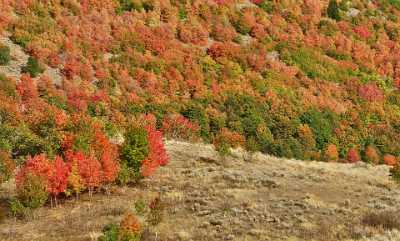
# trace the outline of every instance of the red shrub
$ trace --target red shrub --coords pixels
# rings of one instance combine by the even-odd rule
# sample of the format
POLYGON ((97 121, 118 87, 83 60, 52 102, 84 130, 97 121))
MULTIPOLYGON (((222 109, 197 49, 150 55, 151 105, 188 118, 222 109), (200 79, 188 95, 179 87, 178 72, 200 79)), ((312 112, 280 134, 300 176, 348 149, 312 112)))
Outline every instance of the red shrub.
POLYGON ((234 43, 230 42, 215 42, 208 50, 208 54, 212 57, 214 58, 223 57, 231 58, 237 56, 240 51, 240 46, 234 43))
POLYGON ((355 163, 361 161, 361 159, 359 153, 355 148, 350 148, 352 149, 349 149, 347 156, 347 160, 351 163, 355 163))
POLYGON ((360 87, 359 90, 359 95, 366 100, 372 102, 378 101, 382 101, 384 100, 384 96, 382 91, 375 83, 371 84, 366 84, 360 87))
POLYGON ((145 127, 145 128, 147 132, 147 137, 149 148, 149 152, 148 157, 144 160, 142 162, 141 170, 141 174, 145 177, 147 177, 154 173, 154 172, 159 166, 163 166, 167 164, 168 164, 168 156, 165 149, 163 142, 162 135, 162 133, 149 125, 145 127))
POLYGON ((370 37, 371 36, 371 32, 369 30, 366 26, 357 26, 355 27, 354 28, 354 32, 360 36, 362 38, 366 39, 370 37))
POLYGON ((20 81, 17 85, 17 88, 18 92, 24 101, 34 98, 37 98, 38 96, 38 92, 35 84, 32 78, 27 74, 23 74, 21 77, 20 81))
POLYGON ((52 174, 52 165, 48 159, 47 159, 45 154, 41 154, 33 157, 29 156, 26 161, 25 163, 18 172, 16 176, 16 182, 17 188, 23 186, 25 179, 28 174, 33 174, 34 176, 38 176, 42 178, 42 179, 46 181, 45 185, 48 187, 48 185, 47 181, 52 174))
POLYGON ((397 158, 394 156, 390 154, 386 154, 385 156, 384 154, 383 160, 385 164, 391 166, 395 166, 397 163, 397 158))
POLYGON ((199 135, 200 127, 196 124, 191 122, 187 119, 181 115, 177 114, 173 115, 171 115, 167 117, 163 120, 162 126, 162 130, 165 135, 170 138, 174 139, 178 139, 193 140, 197 139, 199 135))

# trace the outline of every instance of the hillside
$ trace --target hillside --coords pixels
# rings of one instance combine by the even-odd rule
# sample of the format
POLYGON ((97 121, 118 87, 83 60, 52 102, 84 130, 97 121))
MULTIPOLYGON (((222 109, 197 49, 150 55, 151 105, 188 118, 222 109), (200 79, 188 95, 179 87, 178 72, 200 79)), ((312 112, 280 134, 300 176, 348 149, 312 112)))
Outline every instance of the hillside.
MULTIPOLYGON (((318 1, 314 0, 296 1, 243 0, 205 1, 106 0, 101 3, 89 0, 30 0, 18 1, 2 0, 0 29, 4 35, 11 37, 3 43, 4 66, 0 68, 13 71, 4 73, 19 83, 23 71, 21 86, 36 86, 37 90, 24 89, 32 96, 21 96, 22 87, 18 92, 22 99, 10 100, 5 95, 4 100, 18 105, 35 100, 41 107, 29 106, 24 112, 46 111, 49 116, 64 113, 68 118, 77 112, 100 121, 102 126, 107 126, 107 135, 112 136, 124 130, 131 119, 146 113, 155 114, 158 128, 176 121, 191 131, 182 137, 197 137, 221 147, 242 145, 249 149, 284 157, 300 159, 381 162, 391 163, 400 154, 399 133, 399 77, 398 60, 400 55, 399 30, 400 4, 396 0, 354 1, 318 1), (7 50, 11 41, 31 57, 29 65, 27 57, 8 63, 7 50)), ((60 153, 59 144, 48 150, 41 148, 33 153, 60 153)), ((31 132, 45 143, 48 133, 39 133, 27 124, 31 132)), ((173 135, 173 131, 164 130, 165 134, 173 135)))
MULTIPOLYGON (((94 240, 106 223, 119 221, 128 210, 136 213, 135 204, 139 200, 149 200, 160 195, 165 207, 164 217, 158 225, 149 227, 142 240, 283 240, 360 240, 400 240, 400 231, 388 231, 393 228, 400 229, 400 224, 397 218, 399 213, 397 204, 400 200, 400 191, 388 176, 388 168, 384 166, 374 166, 363 164, 342 164, 307 162, 282 159, 256 154, 249 160, 248 154, 238 150, 233 152, 233 156, 221 159, 211 146, 172 141, 168 141, 166 145, 171 161, 169 165, 157 171, 155 175, 136 187, 115 188, 109 196, 98 194, 90 203, 87 196, 78 201, 70 199, 57 208, 42 208, 36 211, 32 220, 14 222, 11 218, 0 226, 0 240, 33 240, 37 241, 68 240, 94 240), (367 221, 368 215, 377 213, 383 216, 367 221)), ((141 219, 144 215, 137 214, 141 219)))
POLYGON ((400 225, 396 218, 400 175, 400 0, 93 0, 0 0, 0 212, 0 238, 30 240, 95 239, 105 230, 99 241, 175 240, 261 240, 293 239, 340 240, 350 239, 395 240, 400 225))

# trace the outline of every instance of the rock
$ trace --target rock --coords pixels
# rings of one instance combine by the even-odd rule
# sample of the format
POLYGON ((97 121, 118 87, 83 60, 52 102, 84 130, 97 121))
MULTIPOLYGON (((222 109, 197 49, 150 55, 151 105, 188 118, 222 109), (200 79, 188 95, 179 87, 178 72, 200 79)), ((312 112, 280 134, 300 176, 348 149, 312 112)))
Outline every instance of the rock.
POLYGON ((280 56, 278 52, 276 51, 272 51, 266 54, 266 59, 272 61, 278 61, 280 56))
POLYGON ((350 8, 346 14, 348 17, 355 17, 359 15, 360 11, 360 10, 354 8, 350 8))

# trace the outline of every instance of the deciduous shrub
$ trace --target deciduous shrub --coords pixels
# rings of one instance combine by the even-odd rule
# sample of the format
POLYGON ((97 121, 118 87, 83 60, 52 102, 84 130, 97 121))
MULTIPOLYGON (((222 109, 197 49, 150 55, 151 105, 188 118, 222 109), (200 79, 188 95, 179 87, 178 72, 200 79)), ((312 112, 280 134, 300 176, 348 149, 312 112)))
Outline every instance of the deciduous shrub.
POLYGON ((44 205, 48 199, 49 195, 46 189, 46 182, 43 177, 36 175, 32 173, 27 173, 24 177, 24 179, 22 183, 17 184, 17 192, 18 198, 25 207, 34 209, 44 205))
POLYGON ((0 149, 0 183, 2 183, 8 180, 13 174, 15 168, 15 164, 13 160, 11 158, 10 154, 6 151, 0 149))
POLYGON ((379 164, 380 160, 380 158, 379 154, 374 146, 370 145, 369 145, 365 148, 364 153, 364 157, 367 162, 374 164, 379 164))
POLYGON ((200 128, 197 124, 193 123, 183 116, 178 114, 172 114, 172 115, 165 117, 162 123, 162 131, 167 138, 175 139, 188 140, 194 140, 198 139, 199 135, 200 128))
POLYGON ((333 161, 333 162, 338 160, 339 159, 339 155, 336 145, 333 144, 329 144, 326 148, 325 153, 325 157, 327 161, 333 161))
POLYGON ((386 154, 385 156, 384 154, 383 160, 385 164, 391 166, 395 166, 397 163, 397 158, 394 156, 390 154, 386 154))
POLYGON ((333 134, 333 131, 335 126, 336 118, 335 114, 327 110, 323 111, 319 111, 314 109, 311 109, 303 114, 300 118, 302 122, 309 125, 313 132, 315 136, 316 143, 319 150, 323 149, 330 140, 333 134))
POLYGON ((23 67, 22 70, 23 73, 27 73, 30 74, 31 77, 36 77, 40 74, 44 72, 45 69, 41 65, 38 61, 38 60, 32 57, 29 57, 26 66, 23 67))
POLYGON ((145 125, 144 127, 139 126, 131 127, 125 134, 125 141, 121 148, 121 152, 120 156, 122 165, 122 169, 119 176, 120 183, 126 183, 130 181, 138 180, 143 177, 148 177, 160 166, 166 165, 168 162, 168 157, 162 139, 163 137, 161 132, 155 129, 154 125, 148 124, 144 119, 145 125))
POLYGON ((11 58, 10 54, 10 50, 8 46, 3 46, 5 45, 0 44, 0 65, 6 65, 10 62, 11 58))
POLYGON ((125 141, 121 148, 120 156, 123 167, 124 168, 128 169, 128 173, 130 174, 132 179, 136 179, 140 177, 140 173, 142 161, 145 160, 149 153, 149 145, 147 137, 147 133, 145 129, 138 127, 130 127, 125 134, 125 141))
POLYGON ((103 231, 103 235, 99 237, 98 241, 136 241, 140 240, 141 234, 141 226, 137 218, 132 214, 127 213, 119 225, 113 223, 108 225, 104 227, 103 231))
POLYGON ((348 162, 351 163, 355 163, 361 161, 361 158, 358 151, 354 148, 350 148, 348 151, 347 158, 348 162))
POLYGON ((216 149, 221 155, 225 155, 229 154, 229 149, 241 146, 243 146, 245 142, 245 138, 241 135, 239 133, 230 131, 226 128, 222 128, 218 134, 215 138, 213 143, 216 148, 216 149))

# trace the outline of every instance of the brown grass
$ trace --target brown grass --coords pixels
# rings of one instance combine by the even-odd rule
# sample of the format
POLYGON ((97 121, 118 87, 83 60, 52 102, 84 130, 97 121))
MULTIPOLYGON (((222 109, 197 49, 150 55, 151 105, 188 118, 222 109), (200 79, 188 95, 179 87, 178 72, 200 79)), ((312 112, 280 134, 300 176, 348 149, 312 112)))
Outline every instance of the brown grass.
POLYGON ((370 212, 372 213, 368 213, 363 217, 362 222, 363 225, 379 229, 379 228, 383 228, 385 230, 400 229, 400 221, 398 217, 399 217, 400 212, 398 211, 385 211, 377 213, 370 212))

